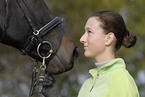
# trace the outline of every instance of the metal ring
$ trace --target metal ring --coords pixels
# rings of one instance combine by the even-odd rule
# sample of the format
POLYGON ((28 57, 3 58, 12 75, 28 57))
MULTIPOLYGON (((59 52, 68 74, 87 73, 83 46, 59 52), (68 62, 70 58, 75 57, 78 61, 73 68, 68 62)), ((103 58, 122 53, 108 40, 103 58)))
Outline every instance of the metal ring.
POLYGON ((35 31, 38 33, 33 32, 34 35, 39 35, 39 31, 37 30, 35 31))
POLYGON ((51 48, 50 51, 52 48, 52 44, 51 46, 50 42, 46 41, 43 41, 41 44, 40 42, 37 48, 37 52, 39 56, 39 57, 44 58, 49 58, 51 55, 51 53, 47 56, 46 57, 41 55, 39 51, 41 45, 44 44, 49 44, 51 48))

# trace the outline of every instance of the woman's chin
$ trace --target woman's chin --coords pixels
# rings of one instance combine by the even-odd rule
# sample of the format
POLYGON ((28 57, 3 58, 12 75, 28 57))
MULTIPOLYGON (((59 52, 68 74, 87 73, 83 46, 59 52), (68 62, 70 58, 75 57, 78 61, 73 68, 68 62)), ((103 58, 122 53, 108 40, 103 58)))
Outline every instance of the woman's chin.
POLYGON ((84 56, 87 57, 91 58, 91 55, 89 53, 85 52, 84 51, 84 56))

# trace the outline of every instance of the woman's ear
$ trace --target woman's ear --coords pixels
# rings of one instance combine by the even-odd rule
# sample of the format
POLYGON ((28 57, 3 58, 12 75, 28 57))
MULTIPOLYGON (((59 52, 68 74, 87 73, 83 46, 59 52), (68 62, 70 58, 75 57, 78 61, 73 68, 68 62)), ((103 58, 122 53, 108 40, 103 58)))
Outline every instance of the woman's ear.
POLYGON ((115 42, 115 36, 113 32, 111 32, 106 35, 106 40, 105 45, 108 46, 112 44, 113 42, 114 40, 115 42))

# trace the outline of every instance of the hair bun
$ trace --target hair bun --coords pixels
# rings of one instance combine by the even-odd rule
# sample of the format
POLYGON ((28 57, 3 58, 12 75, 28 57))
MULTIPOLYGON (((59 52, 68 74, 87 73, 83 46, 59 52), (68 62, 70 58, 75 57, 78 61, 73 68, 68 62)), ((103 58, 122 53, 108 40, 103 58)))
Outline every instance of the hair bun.
POLYGON ((136 43, 137 39, 136 35, 133 33, 129 33, 128 29, 127 32, 127 33, 124 37, 122 45, 123 46, 127 48, 133 47, 136 43))

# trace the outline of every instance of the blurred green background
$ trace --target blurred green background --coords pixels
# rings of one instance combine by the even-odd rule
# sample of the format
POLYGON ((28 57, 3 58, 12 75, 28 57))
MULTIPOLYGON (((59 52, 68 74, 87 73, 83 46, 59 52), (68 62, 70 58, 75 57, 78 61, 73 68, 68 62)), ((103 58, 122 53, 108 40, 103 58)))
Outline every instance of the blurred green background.
MULTIPOLYGON (((62 97, 76 97, 80 88, 82 84, 89 76, 88 71, 89 69, 94 67, 94 63, 92 59, 85 58, 83 55, 83 49, 82 45, 79 41, 80 37, 84 33, 84 29, 85 23, 91 14, 101 10, 113 10, 121 14, 123 17, 129 30, 132 32, 136 33, 138 37, 138 41, 136 46, 130 49, 122 48, 120 50, 117 54, 117 57, 121 57, 126 61, 127 67, 128 70, 135 80, 139 89, 140 95, 141 97, 145 97, 145 45, 144 41, 145 41, 145 1, 143 0, 45 0, 46 3, 55 16, 60 16, 58 17, 64 18, 64 26, 65 30, 69 33, 72 38, 76 43, 79 47, 80 55, 78 59, 75 63, 75 65, 73 69, 65 73, 55 76, 58 83, 59 88, 61 96, 62 97)), ((19 51, 14 48, 1 44, 0 45, 0 97, 27 97, 29 92, 31 80, 31 74, 33 66, 33 63, 29 60, 30 59, 26 56, 21 55, 19 51)), ((36 97, 38 96, 33 96, 36 97)))

